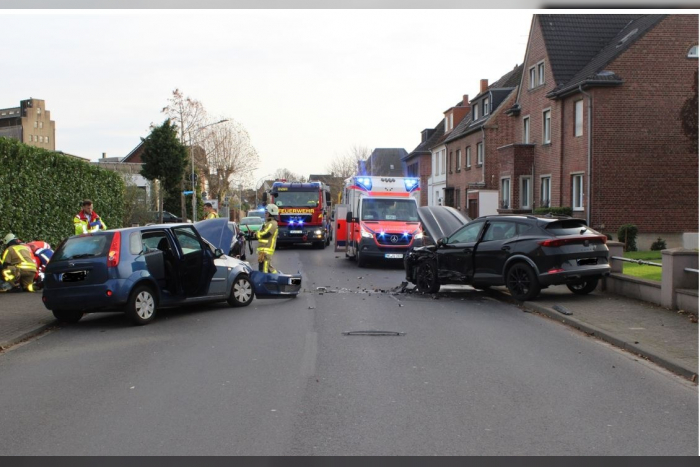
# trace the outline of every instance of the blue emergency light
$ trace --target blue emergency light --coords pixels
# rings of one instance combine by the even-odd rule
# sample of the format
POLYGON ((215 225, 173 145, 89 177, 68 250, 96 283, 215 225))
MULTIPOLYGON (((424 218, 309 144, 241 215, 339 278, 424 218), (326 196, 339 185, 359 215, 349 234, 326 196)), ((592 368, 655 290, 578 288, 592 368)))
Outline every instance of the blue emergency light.
POLYGON ((405 180, 404 178, 405 187, 408 192, 411 192, 418 188, 419 184, 419 179, 415 178, 406 178, 405 180))
POLYGON ((355 183, 360 187, 368 191, 371 191, 372 187, 372 183, 371 178, 367 177, 355 177, 355 183))

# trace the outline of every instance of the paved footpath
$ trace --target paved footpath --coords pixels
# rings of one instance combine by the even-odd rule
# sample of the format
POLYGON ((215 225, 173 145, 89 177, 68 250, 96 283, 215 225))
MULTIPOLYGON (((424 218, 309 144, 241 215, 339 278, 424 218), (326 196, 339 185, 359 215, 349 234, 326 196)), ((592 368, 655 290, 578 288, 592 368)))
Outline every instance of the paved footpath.
MULTIPOLYGON (((597 291, 585 296, 574 295, 564 285, 544 289, 536 300, 522 303, 514 301, 504 287, 495 287, 490 292, 492 297, 517 304, 527 311, 540 313, 621 348, 639 355, 675 373, 697 382, 698 368, 698 328, 696 316, 673 311, 645 302, 613 294, 597 291)), ((40 293, 24 293, 0 293, 0 351, 39 334, 52 327, 60 326, 49 311, 42 305, 40 293)))

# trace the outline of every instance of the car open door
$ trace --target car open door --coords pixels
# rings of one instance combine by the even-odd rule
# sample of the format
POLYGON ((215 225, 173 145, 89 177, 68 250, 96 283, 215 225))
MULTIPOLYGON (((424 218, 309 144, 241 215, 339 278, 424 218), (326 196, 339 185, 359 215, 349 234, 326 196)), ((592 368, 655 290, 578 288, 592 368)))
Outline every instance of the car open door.
POLYGON ((177 244, 181 255, 179 263, 177 266, 179 278, 183 288, 185 296, 190 297, 207 295, 210 281, 216 271, 213 254, 210 249, 201 239, 195 228, 191 225, 180 225, 172 229, 177 244))
POLYGON ((337 252, 347 252, 348 242, 348 232, 346 218, 349 206, 346 204, 336 204, 333 225, 334 251, 337 252))

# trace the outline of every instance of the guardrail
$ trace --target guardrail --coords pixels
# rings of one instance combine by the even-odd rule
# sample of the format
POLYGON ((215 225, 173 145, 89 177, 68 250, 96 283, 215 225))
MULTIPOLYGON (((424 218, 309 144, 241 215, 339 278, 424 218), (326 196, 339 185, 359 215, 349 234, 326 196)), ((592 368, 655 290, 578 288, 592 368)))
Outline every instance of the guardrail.
MULTIPOLYGON (((629 262, 641 265, 649 265, 653 266, 662 267, 662 264, 648 261, 632 259, 616 256, 612 256, 611 259, 620 260, 620 261, 629 262)), ((688 269, 690 268, 686 268, 686 270, 688 269)), ((697 270, 694 271, 697 272, 697 270)))

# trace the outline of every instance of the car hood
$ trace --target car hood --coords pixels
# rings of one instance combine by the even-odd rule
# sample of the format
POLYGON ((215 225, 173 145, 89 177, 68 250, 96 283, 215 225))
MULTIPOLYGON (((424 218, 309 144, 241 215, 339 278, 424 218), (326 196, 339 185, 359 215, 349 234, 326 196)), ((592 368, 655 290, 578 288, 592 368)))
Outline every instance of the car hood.
POLYGON ((226 255, 231 248, 233 237, 233 232, 229 226, 229 221, 225 218, 217 218, 213 219, 200 221, 193 224, 200 235, 215 247, 221 249, 226 255))
POLYGON ((362 221, 363 225, 374 232, 390 232, 405 231, 411 234, 420 228, 420 223, 413 221, 362 221))
POLYGON ((440 238, 448 236, 471 220, 452 207, 440 206, 425 206, 418 208, 418 214, 421 220, 423 228, 434 241, 440 238))

